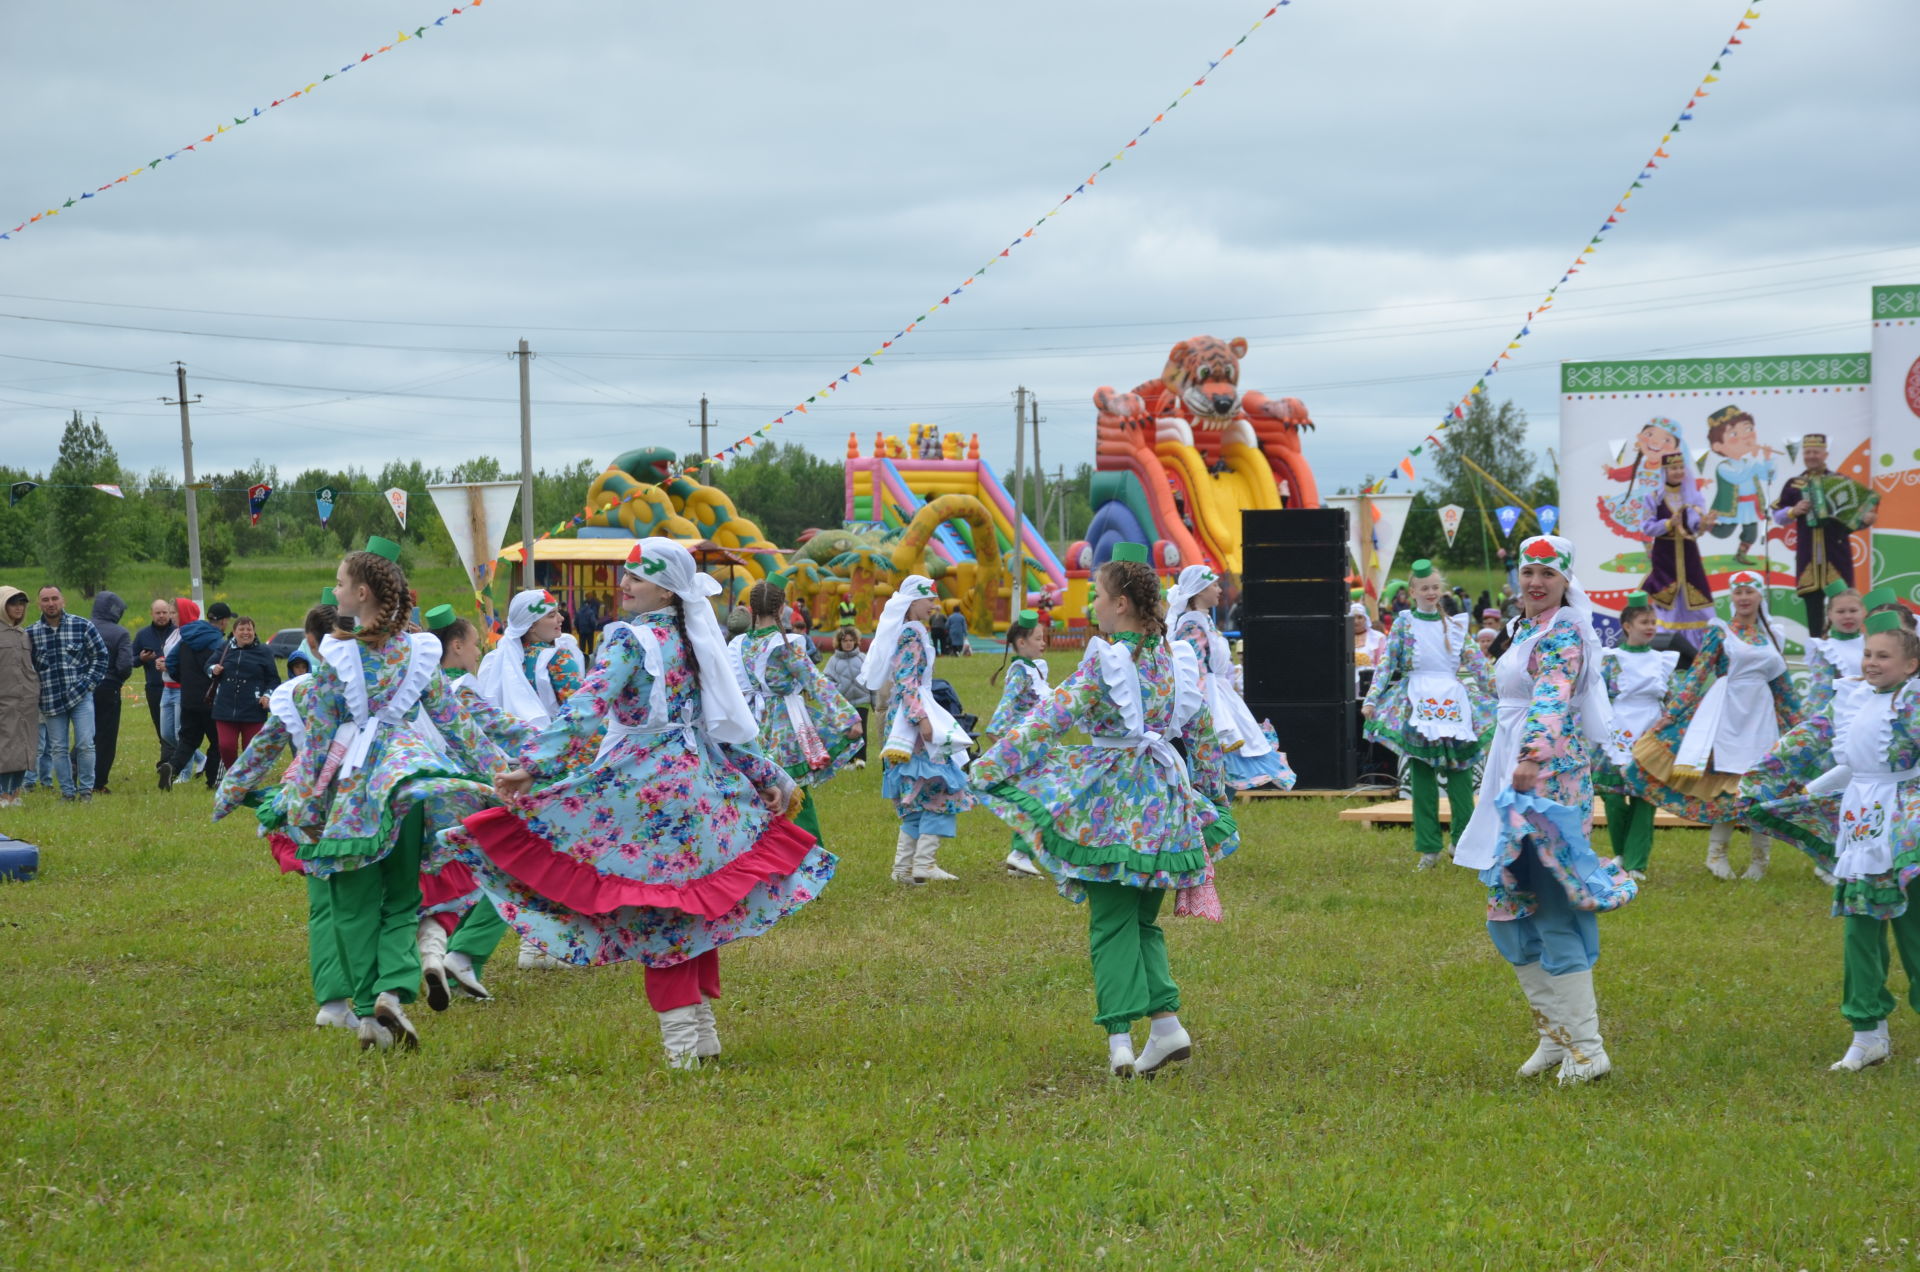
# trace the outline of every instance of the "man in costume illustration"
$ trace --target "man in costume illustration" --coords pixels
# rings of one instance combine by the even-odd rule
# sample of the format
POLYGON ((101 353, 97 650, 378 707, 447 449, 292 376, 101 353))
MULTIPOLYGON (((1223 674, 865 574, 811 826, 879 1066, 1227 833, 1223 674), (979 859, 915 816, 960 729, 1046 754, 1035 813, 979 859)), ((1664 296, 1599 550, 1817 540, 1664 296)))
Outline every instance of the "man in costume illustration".
POLYGON ((1828 469, 1828 439, 1824 433, 1808 433, 1802 438, 1801 457, 1806 469, 1786 482, 1771 510, 1774 525, 1795 527, 1795 590, 1805 604, 1809 634, 1816 637, 1826 634, 1825 610, 1828 586, 1837 581, 1850 588, 1855 584, 1851 532, 1870 527, 1875 520, 1879 496, 1863 485, 1828 469))

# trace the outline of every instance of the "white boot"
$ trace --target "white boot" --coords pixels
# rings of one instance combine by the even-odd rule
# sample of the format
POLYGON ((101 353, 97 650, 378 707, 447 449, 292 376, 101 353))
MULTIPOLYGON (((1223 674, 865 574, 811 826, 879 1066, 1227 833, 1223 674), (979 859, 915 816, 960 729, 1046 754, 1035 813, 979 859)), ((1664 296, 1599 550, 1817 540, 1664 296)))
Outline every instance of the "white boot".
POLYGON ((315 1027, 338 1027, 357 1031, 360 1023, 359 1017, 354 1012, 351 1001, 347 999, 337 999, 328 1001, 320 1006, 314 1021, 315 1027))
POLYGON ((1009 852, 1005 860, 1005 866, 1009 873, 1024 874, 1034 876, 1040 876, 1041 872, 1026 854, 1014 850, 1009 852))
POLYGON ((935 859, 940 843, 940 837, 932 834, 923 834, 918 837, 913 864, 913 880, 917 883, 936 881, 956 881, 958 877, 940 868, 935 859))
POLYGON ((1560 1008, 1565 1013, 1555 1028, 1559 1041, 1567 1053, 1559 1071, 1559 1083, 1563 1086, 1600 1079, 1611 1071, 1611 1063, 1600 1036, 1591 970, 1549 977, 1560 1008))
POLYGON ((1886 1021, 1882 1019, 1871 1032, 1855 1031, 1851 1042, 1843 1058, 1830 1066, 1830 1071, 1856 1071, 1884 1063, 1890 1056, 1890 1039, 1886 1021))
POLYGON ((559 959, 545 952, 529 938, 523 937, 520 943, 517 964, 520 969, 558 969, 565 965, 559 959))
POLYGON ((436 1012, 446 1010, 452 999, 444 960, 447 952, 447 933, 434 916, 419 919, 417 931, 417 945, 421 960, 428 1004, 436 1012))
POLYGON ((1758 830, 1750 831, 1750 843, 1751 851, 1750 864, 1741 877, 1746 880, 1755 881, 1763 879, 1770 861, 1771 838, 1758 830))
POLYGON ((699 1006, 688 1006, 657 1013, 669 1069, 697 1069, 701 1064, 697 1053, 699 1006))
POLYGON ((404 1049, 413 1050, 419 1048, 420 1040, 417 1030, 405 1013, 403 1005, 395 994, 389 991, 379 994, 376 1000, 374 1020, 379 1027, 391 1033, 395 1042, 404 1049))
POLYGON ((894 882, 908 884, 916 882, 913 873, 913 864, 915 849, 915 839, 903 828, 898 832, 894 862, 890 877, 894 882))
POLYGON ((1552 978, 1538 960, 1514 968, 1528 1002, 1539 1041, 1536 1051, 1517 1069, 1520 1077, 1534 1077, 1561 1064, 1566 1057, 1566 1051, 1558 1039, 1557 1033, 1563 1031, 1564 1020, 1556 1015, 1561 1006, 1552 978))
POLYGON ((717 1028, 717 1022, 710 1000, 704 1000, 695 1008, 697 1037, 694 1050, 697 1057, 704 1059, 719 1057, 722 1050, 717 1028))
POLYGON ((1727 856, 1734 828, 1732 824, 1723 823, 1710 826, 1706 865, 1707 869, 1716 877, 1725 880, 1730 880, 1735 877, 1727 856))
POLYGON ((443 961, 444 969, 456 989, 477 1001, 490 1001, 492 997, 478 977, 471 956, 459 951, 453 951, 446 954, 443 961))
POLYGON ((1123 1032, 1109 1035, 1109 1051, 1108 1064, 1110 1072, 1116 1077, 1129 1078, 1134 1077, 1135 1055, 1130 1033, 1123 1032))

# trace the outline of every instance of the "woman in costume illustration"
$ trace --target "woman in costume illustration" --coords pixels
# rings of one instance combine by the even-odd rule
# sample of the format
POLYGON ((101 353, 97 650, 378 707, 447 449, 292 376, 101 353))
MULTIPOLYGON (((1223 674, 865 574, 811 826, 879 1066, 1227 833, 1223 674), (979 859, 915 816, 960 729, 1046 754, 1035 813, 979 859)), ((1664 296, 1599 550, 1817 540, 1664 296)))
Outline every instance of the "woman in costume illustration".
POLYGON ((1597 499, 1598 512, 1603 522, 1619 537, 1644 543, 1649 537, 1643 529, 1645 501, 1663 485, 1662 466, 1667 455, 1684 454, 1681 425, 1667 418, 1654 418, 1642 427, 1634 440, 1630 462, 1618 466, 1603 464, 1603 474, 1611 480, 1626 482, 1628 488, 1613 497, 1602 496, 1597 499))
POLYGON ((1706 507, 1698 482, 1688 473, 1685 458, 1675 452, 1666 456, 1662 466, 1663 483, 1645 496, 1641 509, 1642 537, 1647 540, 1650 569, 1640 588, 1650 599, 1663 629, 1681 633, 1691 642, 1697 643, 1712 617, 1712 594, 1698 539, 1714 525, 1717 514, 1706 507))

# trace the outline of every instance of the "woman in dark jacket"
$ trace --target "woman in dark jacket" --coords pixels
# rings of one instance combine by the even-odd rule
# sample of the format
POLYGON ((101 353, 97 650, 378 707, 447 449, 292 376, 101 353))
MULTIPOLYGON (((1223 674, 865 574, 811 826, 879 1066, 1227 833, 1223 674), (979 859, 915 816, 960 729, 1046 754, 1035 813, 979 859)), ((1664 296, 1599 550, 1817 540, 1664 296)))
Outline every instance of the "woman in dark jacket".
POLYGON ((272 650, 258 642, 256 627, 251 617, 236 617, 232 637, 208 668, 208 674, 214 678, 212 715, 215 723, 223 771, 230 768, 266 720, 269 694, 281 682, 272 650))

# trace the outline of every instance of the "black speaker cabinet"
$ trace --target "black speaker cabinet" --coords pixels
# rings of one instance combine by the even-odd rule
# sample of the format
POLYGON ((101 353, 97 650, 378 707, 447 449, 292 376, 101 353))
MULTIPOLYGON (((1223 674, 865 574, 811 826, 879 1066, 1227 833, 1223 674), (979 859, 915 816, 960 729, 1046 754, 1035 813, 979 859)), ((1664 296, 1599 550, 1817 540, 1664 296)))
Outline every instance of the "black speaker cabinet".
POLYGON ((1359 769, 1357 707, 1351 702, 1293 703, 1258 700, 1249 695, 1249 708, 1256 719, 1269 719, 1297 779, 1296 790, 1349 790, 1357 784, 1359 769))
MULTIPOLYGON (((1290 547, 1310 545, 1331 545, 1345 551, 1349 542, 1348 513, 1343 509, 1284 510, 1243 510, 1241 531, 1243 547, 1290 547)), ((1340 572, 1344 574, 1344 560, 1340 572)))
POLYGON ((1292 617, 1244 616, 1242 630, 1245 696, 1249 701, 1307 703, 1352 702, 1354 695, 1353 639, 1349 620, 1344 617, 1292 617))

